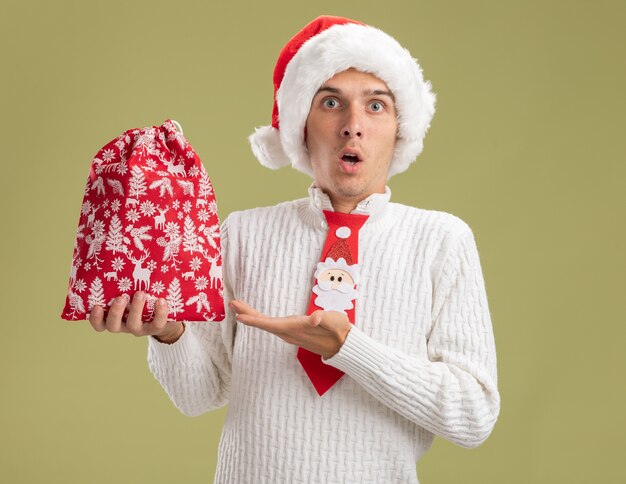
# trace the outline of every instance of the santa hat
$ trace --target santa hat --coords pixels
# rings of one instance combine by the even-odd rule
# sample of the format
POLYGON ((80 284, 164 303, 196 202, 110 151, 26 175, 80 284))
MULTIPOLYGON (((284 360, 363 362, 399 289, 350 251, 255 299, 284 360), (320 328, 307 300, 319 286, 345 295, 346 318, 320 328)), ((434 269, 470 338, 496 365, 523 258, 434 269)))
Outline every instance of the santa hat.
POLYGON ((271 125, 258 128, 249 138, 253 153, 265 167, 276 169, 290 164, 296 169, 313 177, 313 172, 304 137, 305 125, 313 98, 321 85, 336 74, 351 68, 372 74, 384 81, 394 95, 398 117, 399 138, 396 143, 388 177, 406 170, 423 149, 423 140, 435 110, 435 98, 430 82, 424 80, 420 66, 410 53, 392 37, 378 29, 347 18, 327 16, 321 16, 309 23, 288 42, 281 51, 274 70, 274 101, 271 125))
POLYGON ((353 234, 348 226, 341 226, 335 232, 337 238, 328 251, 324 261, 318 262, 314 276, 316 279, 325 271, 331 269, 338 269, 349 273, 355 284, 359 282, 360 272, 358 264, 353 262, 353 257, 347 239, 353 234))

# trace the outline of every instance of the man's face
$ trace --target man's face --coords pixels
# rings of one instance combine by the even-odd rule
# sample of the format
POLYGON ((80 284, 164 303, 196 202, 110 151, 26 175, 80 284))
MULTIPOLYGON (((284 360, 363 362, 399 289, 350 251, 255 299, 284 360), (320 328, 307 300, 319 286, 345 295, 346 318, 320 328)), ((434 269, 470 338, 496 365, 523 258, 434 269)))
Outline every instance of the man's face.
POLYGON ((384 192, 398 129, 394 99, 386 84, 372 74, 350 69, 337 74, 322 85, 314 97, 306 124, 306 142, 311 160, 316 185, 330 196, 333 202, 356 203, 372 194, 384 192))

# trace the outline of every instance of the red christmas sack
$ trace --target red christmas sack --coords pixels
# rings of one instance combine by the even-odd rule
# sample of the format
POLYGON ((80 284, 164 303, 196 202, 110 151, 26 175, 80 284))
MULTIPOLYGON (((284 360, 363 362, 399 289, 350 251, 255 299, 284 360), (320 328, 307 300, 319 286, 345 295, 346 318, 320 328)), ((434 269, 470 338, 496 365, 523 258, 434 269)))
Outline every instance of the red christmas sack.
POLYGON ((161 125, 126 131, 103 147, 93 159, 86 185, 75 240, 67 296, 61 318, 69 321, 86 320, 94 305, 101 305, 105 311, 105 318, 113 299, 121 295, 130 299, 136 291, 147 292, 147 299, 142 316, 143 321, 152 321, 157 298, 166 298, 169 312, 168 319, 179 321, 220 321, 224 319, 224 308, 221 261, 220 230, 216 201, 212 184, 198 155, 183 135, 181 125, 169 119, 161 125))

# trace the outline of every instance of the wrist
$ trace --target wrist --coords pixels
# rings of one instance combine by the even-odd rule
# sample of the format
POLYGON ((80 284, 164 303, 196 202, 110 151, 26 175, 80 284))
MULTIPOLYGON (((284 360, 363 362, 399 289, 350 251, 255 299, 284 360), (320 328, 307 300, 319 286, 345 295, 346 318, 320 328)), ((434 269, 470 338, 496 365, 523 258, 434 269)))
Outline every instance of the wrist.
POLYGON ((335 356, 341 349, 352 327, 352 323, 348 323, 348 325, 339 337, 339 343, 335 350, 332 353, 325 356, 323 354, 323 359, 329 359, 335 356))
POLYGON ((167 323, 169 324, 166 326, 171 326, 171 329, 164 333, 157 335, 153 335, 154 338, 161 343, 168 344, 172 344, 179 340, 185 330, 185 323, 176 321, 178 322, 167 323))
POLYGON ((348 321, 347 324, 344 329, 343 334, 340 340, 340 344, 339 349, 343 346, 348 335, 348 334, 352 328, 353 324, 348 321))

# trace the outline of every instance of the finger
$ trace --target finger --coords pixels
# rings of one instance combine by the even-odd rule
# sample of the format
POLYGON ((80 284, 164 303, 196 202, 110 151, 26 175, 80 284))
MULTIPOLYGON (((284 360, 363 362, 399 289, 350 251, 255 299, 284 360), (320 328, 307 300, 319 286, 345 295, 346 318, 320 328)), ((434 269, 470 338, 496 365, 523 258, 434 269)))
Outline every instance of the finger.
POLYGON ((122 296, 115 299, 108 312, 106 320, 106 329, 110 332, 117 333, 122 332, 122 319, 128 300, 122 296))
POLYGON ((263 315, 258 316, 247 314, 237 314, 237 320, 249 326, 256 327, 267 331, 282 337, 287 334, 295 334, 301 332, 302 329, 310 324, 308 316, 267 317, 263 315))
POLYGON ((236 300, 229 301, 229 308, 234 311, 237 320, 244 324, 266 330, 270 331, 273 327, 269 318, 253 308, 245 302, 236 300))
POLYGON ((229 306, 237 315, 243 314, 247 314, 258 317, 267 317, 243 301, 235 300, 230 301, 229 306))
POLYGON ((139 335, 143 333, 143 326, 142 315, 143 309, 146 299, 146 294, 142 290, 134 294, 129 310, 128 316, 126 320, 126 326, 129 332, 136 335, 139 335))
POLYGON ((101 332, 105 330, 106 326, 103 318, 104 312, 103 308, 100 306, 94 306, 89 314, 89 321, 95 331, 101 332))
POLYGON ((270 330, 274 328, 274 326, 269 318, 261 315, 261 316, 243 313, 238 313, 236 316, 237 321, 249 326, 255 327, 266 330, 270 330))
POLYGON ((166 300, 163 298, 159 298, 156 303, 154 317, 150 324, 150 334, 158 334, 162 332, 165 327, 167 323, 168 311, 166 300))

